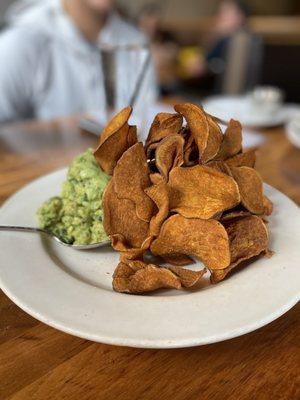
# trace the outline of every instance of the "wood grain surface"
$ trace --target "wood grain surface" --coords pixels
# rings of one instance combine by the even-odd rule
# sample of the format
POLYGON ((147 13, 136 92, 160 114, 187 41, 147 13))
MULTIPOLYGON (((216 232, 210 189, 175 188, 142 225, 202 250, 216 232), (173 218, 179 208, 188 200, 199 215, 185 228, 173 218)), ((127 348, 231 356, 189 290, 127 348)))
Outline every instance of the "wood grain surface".
MULTIPOLYGON (((36 400, 90 400, 94 399, 185 400, 229 399, 242 400, 295 400, 300 398, 300 351, 299 304, 283 316, 267 326, 247 335, 221 343, 185 349, 163 350, 146 350, 112 346, 94 343, 60 332, 32 318, 20 309, 1 292, 0 297, 0 400, 36 400)), ((78 131, 76 118, 48 123, 30 122, 0 127, 0 203, 25 184, 35 178, 68 164, 74 156, 88 147, 96 146, 96 137, 78 131)), ((300 205, 300 150, 295 149, 287 140, 282 128, 263 131, 267 142, 259 149, 257 167, 265 181, 283 192, 300 205)))

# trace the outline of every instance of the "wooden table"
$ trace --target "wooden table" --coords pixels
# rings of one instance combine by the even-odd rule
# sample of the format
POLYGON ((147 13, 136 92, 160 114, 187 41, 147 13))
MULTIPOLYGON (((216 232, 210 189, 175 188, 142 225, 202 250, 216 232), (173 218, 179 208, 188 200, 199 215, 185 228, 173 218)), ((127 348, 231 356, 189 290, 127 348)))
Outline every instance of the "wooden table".
MULTIPOLYGON (((109 399, 152 400, 178 399, 187 400, 226 399, 295 400, 300 398, 300 352, 299 305, 271 324, 254 332, 241 337, 220 343, 193 348, 168 350, 144 350, 98 344, 62 333, 37 321, 18 308, 2 292, 0 299, 0 399, 61 400, 109 399)), ((74 156, 86 148, 95 145, 96 139, 91 135, 79 133, 75 120, 65 120, 60 122, 46 123, 29 122, 0 127, 0 203, 30 180, 57 168, 67 165, 74 156)), ((284 136, 282 129, 264 131, 267 140, 258 153, 257 166, 265 181, 281 190, 300 205, 300 151, 293 148, 284 136)))

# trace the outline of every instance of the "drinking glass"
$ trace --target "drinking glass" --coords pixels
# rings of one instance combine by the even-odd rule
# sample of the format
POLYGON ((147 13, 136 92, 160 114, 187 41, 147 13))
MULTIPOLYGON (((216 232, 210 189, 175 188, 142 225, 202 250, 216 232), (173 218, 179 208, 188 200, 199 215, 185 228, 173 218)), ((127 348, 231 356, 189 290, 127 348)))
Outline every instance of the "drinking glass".
POLYGON ((99 53, 103 86, 102 87, 102 93, 101 97, 103 101, 99 108, 89 112, 89 118, 82 121, 80 125, 85 129, 98 133, 111 118, 114 115, 123 108, 129 105, 133 107, 134 111, 132 117, 132 121, 137 124, 141 124, 145 116, 146 109, 149 104, 148 96, 149 92, 147 87, 151 85, 149 81, 150 51, 148 45, 103 45, 99 45, 99 53))

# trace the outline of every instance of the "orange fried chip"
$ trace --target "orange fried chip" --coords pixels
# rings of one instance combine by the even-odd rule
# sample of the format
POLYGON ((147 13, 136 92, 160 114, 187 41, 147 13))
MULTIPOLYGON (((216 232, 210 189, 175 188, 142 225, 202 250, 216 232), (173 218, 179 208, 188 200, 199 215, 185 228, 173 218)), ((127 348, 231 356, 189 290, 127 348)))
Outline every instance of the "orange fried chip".
POLYGON ((235 211, 230 211, 226 213, 224 213, 221 217, 221 222, 228 221, 237 218, 239 218, 251 215, 251 214, 249 211, 245 210, 241 210, 237 211, 237 210, 235 211))
POLYGON ((230 168, 228 166, 224 161, 211 161, 207 163, 206 166, 214 169, 227 175, 231 176, 230 168))
POLYGON ((195 141, 197 145, 199 152, 199 160, 201 160, 204 152, 207 146, 208 139, 209 135, 209 125, 207 120, 206 115, 202 108, 193 104, 189 103, 185 103, 181 104, 174 105, 174 109, 184 117, 187 122, 188 126, 195 141))
POLYGON ((146 155, 148 160, 154 160, 155 158, 155 152, 157 147, 159 143, 160 142, 154 142, 156 143, 152 143, 147 147, 145 147, 146 155))
POLYGON ((198 287, 204 274, 207 272, 206 268, 203 269, 199 271, 195 271, 178 267, 174 266, 173 267, 169 267, 167 268, 173 272, 173 273, 179 277, 181 284, 184 288, 188 288, 190 289, 198 287))
POLYGON ((130 265, 128 263, 124 262, 121 261, 116 268, 113 275, 113 288, 115 291, 122 292, 126 292, 130 293, 129 287, 131 278, 134 274, 134 273, 140 269, 144 268, 144 263, 142 262, 136 261, 134 264, 130 265))
POLYGON ((156 214, 152 216, 150 223, 150 234, 155 237, 158 236, 160 229, 162 224, 168 216, 169 212, 169 204, 168 189, 166 183, 163 181, 158 184, 150 186, 149 188, 145 189, 145 192, 151 199, 155 204, 158 210, 156 214))
POLYGON ((205 268, 199 271, 195 271, 177 267, 164 268, 153 264, 147 264, 141 261, 131 261, 123 262, 121 261, 118 265, 113 275, 113 287, 115 291, 136 294, 140 294, 149 292, 164 288, 169 288, 178 289, 185 288, 192 289, 198 287, 201 280, 206 271, 205 268))
POLYGON ((263 214, 269 216, 267 215, 271 215, 273 210, 273 204, 270 199, 266 196, 264 194, 263 199, 263 207, 264 209, 263 214))
POLYGON ((136 144, 138 140, 137 139, 137 128, 138 127, 129 125, 129 128, 127 136, 127 148, 129 148, 135 144, 136 144))
POLYGON ((254 168, 255 163, 256 159, 255 149, 253 149, 246 152, 239 154, 236 155, 226 160, 226 164, 230 167, 237 167, 244 166, 254 168))
POLYGON ((144 189, 150 186, 151 182, 149 176, 149 170, 144 149, 142 143, 137 143, 130 147, 122 156, 119 160, 114 170, 114 185, 115 191, 119 199, 120 198, 130 200, 135 204, 137 216, 144 221, 149 222, 152 216, 154 208, 154 205, 151 199, 145 194, 144 189))
POLYGON ((196 143, 193 136, 191 134, 191 130, 187 127, 183 127, 180 133, 180 134, 184 139, 184 149, 183 153, 184 163, 185 166, 190 166, 199 164, 199 151, 196 143))
POLYGON ((201 260, 207 267, 215 269, 222 269, 227 267, 230 263, 229 243, 228 236, 224 227, 217 220, 205 220, 193 218, 186 218, 178 214, 170 217, 163 224, 158 238, 153 241, 150 248, 152 253, 163 257, 170 256, 174 254, 184 254, 194 256, 201 260))
POLYGON ((189 265, 195 263, 195 262, 192 258, 187 255, 183 254, 174 254, 170 255, 166 255, 162 258, 165 262, 174 266, 182 266, 189 265))
POLYGON ((172 113, 160 113, 156 115, 156 116, 151 126, 145 145, 146 149, 148 149, 150 145, 158 142, 169 135, 179 133, 180 129, 181 129, 183 120, 181 115, 172 113))
POLYGON ((184 147, 184 153, 183 158, 184 156, 184 162, 186 166, 193 166, 199 163, 199 153, 198 148, 194 139, 193 136, 189 136, 186 140, 184 147))
POLYGON ((143 260, 143 256, 146 250, 150 248, 150 245, 153 239, 151 236, 148 236, 143 242, 140 247, 135 248, 130 246, 122 234, 115 234, 110 236, 112 247, 121 254, 121 258, 120 256, 121 261, 136 260, 143 260))
POLYGON ((223 279, 233 268, 243 261, 247 260, 258 255, 264 251, 267 251, 268 247, 268 232, 265 224, 261 218, 256 216, 251 215, 238 219, 234 219, 225 224, 229 239, 230 247, 231 263, 229 267, 220 271, 214 270, 212 271, 211 280, 214 284, 223 279))
POLYGON ((241 124, 237 121, 231 119, 227 128, 224 134, 222 143, 221 144, 220 149, 214 159, 219 160, 226 160, 226 159, 234 156, 240 152, 242 148, 242 129, 241 124))
POLYGON ((201 161, 202 163, 206 163, 210 160, 214 158, 219 151, 222 142, 223 136, 222 132, 219 126, 211 117, 207 115, 207 120, 209 128, 209 132, 206 147, 202 154, 201 161))
POLYGON ((245 167, 231 167, 230 169, 233 177, 237 183, 239 190, 241 198, 241 202, 243 206, 253 214, 263 214, 264 210, 263 197, 263 184, 261 178, 257 172, 253 168, 245 167))
POLYGON ((257 216, 252 215, 238 220, 230 221, 228 225, 226 225, 226 230, 228 234, 230 243, 231 263, 236 264, 259 254, 268 248, 268 234, 266 226, 261 218, 257 216))
POLYGON ((189 141, 187 140, 191 137, 191 133, 190 129, 186 126, 184 126, 180 129, 179 134, 180 135, 184 138, 185 142, 189 141))
POLYGON ((157 185, 161 183, 165 183, 164 179, 160 173, 152 173, 149 175, 150 179, 150 180, 153 185, 157 185))
POLYGON ((168 185, 169 189, 170 210, 178 213, 188 218, 197 218, 208 219, 223 211, 236 206, 240 201, 240 197, 238 187, 233 178, 211 168, 204 166, 197 165, 197 166, 185 168, 177 167, 170 172, 168 185))
POLYGON ((158 145, 155 153, 156 165, 162 176, 168 181, 168 175, 171 169, 177 166, 181 166, 184 162, 183 157, 183 151, 184 141, 183 137, 177 134, 173 134, 175 135, 170 135, 163 139, 158 145))
POLYGON ((179 278, 169 270, 165 268, 159 268, 152 264, 149 264, 144 268, 137 271, 132 278, 130 284, 130 293, 143 293, 153 291, 159 289, 166 288, 181 289, 181 283, 179 278))
POLYGON ((113 118, 104 129, 100 137, 99 144, 94 153, 95 158, 100 166, 107 174, 112 175, 117 162, 124 152, 137 141, 136 131, 136 127, 128 125, 128 120, 132 111, 131 106, 124 109, 113 118))
POLYGON ((120 292, 125 292, 135 294, 139 294, 157 290, 163 288, 168 288, 181 289, 181 283, 179 277, 166 268, 160 268, 153 264, 148 264, 138 261, 135 261, 127 263, 120 262, 113 275, 113 289, 120 292))
POLYGON ((103 225, 106 233, 110 236, 118 234, 122 236, 126 242, 126 245, 130 248, 139 248, 148 236, 149 223, 141 220, 136 214, 136 209, 135 205, 131 200, 125 199, 119 199, 114 189, 114 178, 112 178, 108 184, 104 193, 103 200, 103 206, 104 218, 103 225))
POLYGON ((128 288, 130 283, 130 278, 131 276, 134 272, 130 267, 129 265, 123 262, 120 262, 116 268, 113 275, 113 280, 112 285, 114 290, 118 292, 129 292, 128 288))
POLYGON ((128 121, 132 113, 132 109, 131 107, 127 107, 123 109, 112 118, 104 128, 101 133, 99 141, 99 145, 103 143, 109 137, 114 133, 123 127, 128 121))

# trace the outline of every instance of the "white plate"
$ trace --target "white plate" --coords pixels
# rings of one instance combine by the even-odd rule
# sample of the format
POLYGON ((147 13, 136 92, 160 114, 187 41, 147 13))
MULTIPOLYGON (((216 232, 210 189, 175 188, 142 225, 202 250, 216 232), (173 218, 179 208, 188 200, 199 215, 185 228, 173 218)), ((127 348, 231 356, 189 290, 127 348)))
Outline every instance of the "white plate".
POLYGON ((250 127, 256 127, 263 128, 272 127, 284 124, 287 120, 289 116, 288 107, 282 107, 275 113, 271 115, 262 113, 254 112, 248 99, 247 96, 215 96, 205 100, 202 105, 207 112, 220 118, 226 120, 232 118, 240 121, 242 125, 250 127))
MULTIPOLYGON (((162 291, 154 295, 134 296, 113 292, 111 286, 112 274, 118 260, 118 254, 109 249, 88 251, 77 251, 44 241, 37 234, 14 232, 0 232, 0 284, 3 291, 21 308, 39 320, 60 330, 88 339, 110 344, 154 348, 164 348, 193 346, 215 342, 235 337, 257 329, 274 320, 291 308, 299 300, 300 278, 300 215, 298 207, 284 195, 268 186, 267 191, 275 205, 274 215, 270 218, 271 248, 277 252, 271 259, 261 258, 248 267, 236 273, 226 280, 216 285, 204 284, 203 289, 195 292, 173 291, 162 291)), ((35 213, 40 204, 49 197, 58 193, 67 170, 60 170, 33 182, 14 195, 0 210, 0 224, 36 225, 35 213)))

